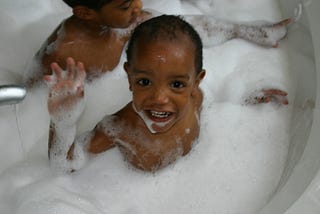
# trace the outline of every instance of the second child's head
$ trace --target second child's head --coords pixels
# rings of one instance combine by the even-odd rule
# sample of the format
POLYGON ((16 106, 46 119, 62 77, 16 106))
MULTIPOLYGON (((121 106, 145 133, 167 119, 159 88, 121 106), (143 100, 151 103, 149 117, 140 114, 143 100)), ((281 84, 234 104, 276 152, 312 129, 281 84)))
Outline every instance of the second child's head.
POLYGON ((74 15, 79 19, 91 21, 101 25, 106 26, 113 28, 127 28, 130 24, 134 23, 140 14, 142 9, 142 4, 141 0, 63 0, 66 4, 70 6, 73 10, 74 15))
POLYGON ((152 132, 164 132, 168 130, 188 113, 194 104, 194 96, 199 93, 199 84, 205 74, 202 68, 202 43, 198 33, 194 30, 192 26, 177 16, 163 15, 149 20, 139 25, 135 30, 129 42, 127 50, 127 61, 124 66, 128 76, 130 88, 133 94, 133 106, 135 110, 144 120, 149 128, 152 132))

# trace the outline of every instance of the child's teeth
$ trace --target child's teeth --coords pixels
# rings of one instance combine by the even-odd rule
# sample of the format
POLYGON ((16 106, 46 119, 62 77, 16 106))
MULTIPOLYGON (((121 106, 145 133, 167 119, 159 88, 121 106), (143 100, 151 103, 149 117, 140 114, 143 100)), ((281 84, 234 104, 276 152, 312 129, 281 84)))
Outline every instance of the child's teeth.
POLYGON ((168 117, 169 115, 169 113, 167 112, 163 112, 151 111, 152 116, 162 118, 168 117))

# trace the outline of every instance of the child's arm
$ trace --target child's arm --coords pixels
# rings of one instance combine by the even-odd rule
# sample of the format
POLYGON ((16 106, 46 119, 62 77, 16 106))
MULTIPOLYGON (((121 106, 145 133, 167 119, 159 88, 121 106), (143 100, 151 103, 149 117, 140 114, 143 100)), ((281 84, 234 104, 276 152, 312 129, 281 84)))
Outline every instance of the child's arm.
POLYGON ((249 41, 263 46, 276 47, 278 46, 278 42, 286 36, 287 32, 287 27, 291 20, 292 19, 286 19, 277 23, 265 24, 248 24, 233 23, 219 20, 211 16, 196 15, 194 16, 184 16, 189 23, 194 26, 201 36, 205 46, 216 45, 227 41, 234 38, 241 38, 249 41))
POLYGON ((51 67, 54 74, 44 76, 45 81, 49 87, 48 109, 51 119, 49 142, 49 152, 50 164, 59 171, 68 172, 78 169, 84 164, 87 158, 87 152, 90 152, 88 144, 96 144, 107 139, 103 132, 100 132, 96 129, 81 136, 76 139, 76 124, 83 111, 85 105, 84 94, 84 84, 86 75, 83 64, 79 62, 76 64, 72 58, 67 58, 67 70, 65 71, 56 63, 52 63, 51 67))
POLYGON ((263 90, 252 93, 245 101, 246 104, 256 104, 273 102, 277 103, 281 105, 288 105, 287 92, 277 89, 263 89, 263 90))

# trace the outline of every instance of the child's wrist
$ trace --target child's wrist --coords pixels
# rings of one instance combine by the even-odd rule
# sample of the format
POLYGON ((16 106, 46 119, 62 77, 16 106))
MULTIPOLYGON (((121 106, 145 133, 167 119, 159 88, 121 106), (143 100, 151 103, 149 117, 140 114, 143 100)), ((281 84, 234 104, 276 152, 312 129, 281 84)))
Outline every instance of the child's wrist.
POLYGON ((51 121, 55 124, 59 126, 67 127, 71 127, 76 125, 76 124, 83 112, 85 107, 85 97, 83 97, 83 98, 73 105, 72 108, 68 109, 62 109, 64 108, 59 109, 54 113, 50 114, 51 121))
POLYGON ((62 159, 62 160, 66 159, 69 150, 73 143, 75 139, 76 133, 76 126, 67 126, 64 124, 62 124, 51 122, 51 130, 54 132, 53 137, 51 143, 50 151, 49 155, 51 160, 62 159))

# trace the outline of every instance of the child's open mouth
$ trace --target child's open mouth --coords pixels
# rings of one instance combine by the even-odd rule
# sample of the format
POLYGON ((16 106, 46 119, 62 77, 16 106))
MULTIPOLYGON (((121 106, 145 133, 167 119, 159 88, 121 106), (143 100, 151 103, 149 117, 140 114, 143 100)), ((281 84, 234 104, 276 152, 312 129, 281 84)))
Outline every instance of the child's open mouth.
POLYGON ((147 111, 150 119, 156 122, 165 122, 171 119, 171 115, 172 117, 173 113, 169 112, 153 111, 151 110, 149 111, 147 111))
POLYGON ((176 113, 174 112, 165 111, 145 110, 137 111, 137 110, 134 104, 132 103, 133 110, 137 113, 144 122, 147 127, 150 131, 152 133, 164 132, 165 131, 169 128, 171 128, 167 125, 171 123, 176 119, 176 113))

